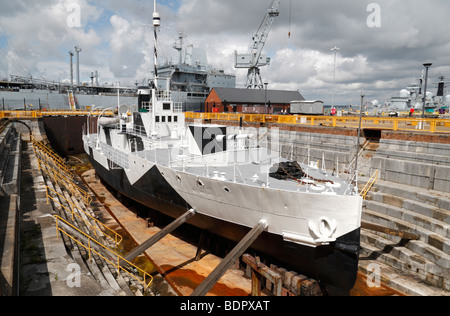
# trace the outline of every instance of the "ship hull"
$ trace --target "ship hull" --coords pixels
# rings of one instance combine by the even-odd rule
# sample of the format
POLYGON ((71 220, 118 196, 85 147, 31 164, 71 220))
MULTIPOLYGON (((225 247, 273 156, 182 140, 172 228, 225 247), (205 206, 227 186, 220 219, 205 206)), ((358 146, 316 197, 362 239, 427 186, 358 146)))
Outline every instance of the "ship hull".
MULTIPOLYGON (((358 254, 360 238, 360 229, 358 228, 340 237, 336 241, 326 246, 310 247, 295 243, 285 241, 281 235, 265 232, 253 243, 252 248, 272 258, 276 262, 288 268, 318 280, 328 289, 333 289, 333 293, 346 294, 354 285, 356 281, 358 268, 358 254)), ((160 173, 156 165, 146 172, 138 181, 131 184, 124 170, 120 168, 110 169, 107 164, 98 162, 94 156, 94 149, 87 148, 90 161, 100 178, 120 193, 148 207, 173 218, 179 217, 191 207, 167 182, 160 173)), ((188 223, 206 231, 237 243, 249 232, 251 228, 202 214, 198 214, 189 220, 188 223)))
MULTIPOLYGON (((58 93, 58 91, 36 90, 21 90, 18 92, 0 91, 0 101, 3 101, 5 111, 6 110, 20 110, 25 108, 24 103, 28 105, 25 107, 29 110, 34 110, 45 109, 49 110, 70 109, 69 102, 67 94, 58 93)), ((87 107, 91 107, 95 106, 99 108, 105 108, 117 104, 117 96, 107 95, 93 95, 75 94, 77 108, 83 109, 87 107)), ((121 104, 132 105, 137 103, 137 97, 133 97, 121 96, 120 99, 121 104)))

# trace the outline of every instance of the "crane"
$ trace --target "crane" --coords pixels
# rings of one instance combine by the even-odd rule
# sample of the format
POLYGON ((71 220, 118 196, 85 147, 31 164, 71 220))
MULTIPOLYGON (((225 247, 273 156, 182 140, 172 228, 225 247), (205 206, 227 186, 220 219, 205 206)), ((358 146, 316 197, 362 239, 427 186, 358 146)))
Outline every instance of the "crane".
POLYGON ((264 47, 275 18, 279 15, 280 0, 274 0, 256 33, 253 37, 250 52, 246 54, 239 54, 235 50, 235 68, 248 69, 246 88, 249 89, 263 89, 263 82, 260 73, 260 67, 265 66, 270 64, 270 58, 263 54, 262 51, 264 47))

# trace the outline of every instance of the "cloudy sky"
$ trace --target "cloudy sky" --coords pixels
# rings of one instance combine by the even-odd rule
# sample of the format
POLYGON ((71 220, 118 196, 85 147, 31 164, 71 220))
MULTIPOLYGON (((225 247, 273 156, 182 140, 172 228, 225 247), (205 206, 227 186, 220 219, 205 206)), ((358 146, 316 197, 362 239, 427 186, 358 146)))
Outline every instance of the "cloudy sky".
MULTIPOLYGON (((339 47, 336 66, 336 104, 359 104, 361 88, 367 99, 385 101, 422 75, 424 62, 433 62, 430 72, 430 89, 436 93, 435 83, 442 74, 450 79, 450 35, 449 29, 450 1, 446 0, 281 0, 280 15, 276 18, 264 50, 272 59, 272 64, 261 69, 263 80, 269 83, 269 89, 299 90, 306 99, 320 99, 331 105, 333 86, 334 54, 330 49, 335 46, 339 47)), ((88 82, 91 71, 99 70, 101 82, 129 84, 151 77, 153 37, 150 26, 153 9, 153 0, 46 0, 0 0, 0 79, 9 75, 28 75, 49 80, 66 80, 70 79, 69 52, 77 45, 81 47, 81 79, 88 82)), ((244 54, 248 50, 252 34, 256 31, 273 0, 158 0, 158 10, 162 17, 161 42, 161 62, 176 58, 176 51, 171 48, 180 30, 186 35, 186 43, 206 49, 209 63, 216 67, 236 74, 238 85, 244 86, 247 70, 234 69, 234 50, 244 54)))

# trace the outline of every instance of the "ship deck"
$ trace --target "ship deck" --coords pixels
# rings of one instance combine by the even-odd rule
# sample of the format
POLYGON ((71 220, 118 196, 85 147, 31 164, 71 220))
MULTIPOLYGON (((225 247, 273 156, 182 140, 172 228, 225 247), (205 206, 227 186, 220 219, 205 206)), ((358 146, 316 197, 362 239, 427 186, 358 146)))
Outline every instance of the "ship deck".
MULTIPOLYGON (((355 195, 353 186, 340 177, 332 175, 317 167, 298 162, 299 170, 294 167, 294 172, 304 172, 303 176, 299 177, 285 169, 285 165, 279 163, 288 163, 288 159, 278 158, 278 153, 262 148, 253 148, 250 152, 243 150, 234 150, 201 156, 184 154, 178 155, 180 149, 166 145, 174 141, 168 138, 158 142, 160 148, 150 149, 130 153, 151 163, 163 165, 179 171, 202 177, 212 178, 220 181, 237 183, 255 187, 262 187, 291 192, 301 192, 313 194, 340 195, 355 195), (281 171, 283 178, 279 179, 269 176, 281 171)), ((109 159, 125 169, 129 169, 129 163, 125 153, 113 147, 102 143, 102 152, 109 159)), ((94 147, 97 140, 97 134, 90 135, 89 146, 94 147)))

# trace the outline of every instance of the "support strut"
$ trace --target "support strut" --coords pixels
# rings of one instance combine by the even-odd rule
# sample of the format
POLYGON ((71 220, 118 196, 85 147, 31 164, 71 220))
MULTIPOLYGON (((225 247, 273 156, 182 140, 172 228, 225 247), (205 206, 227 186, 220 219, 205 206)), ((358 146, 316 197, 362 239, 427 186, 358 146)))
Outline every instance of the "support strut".
POLYGON ((202 296, 206 295, 217 282, 225 273, 234 262, 242 255, 262 233, 268 226, 268 224, 265 220, 261 220, 241 241, 229 254, 214 270, 194 291, 191 296, 202 296))
POLYGON ((143 253, 167 235, 169 234, 186 222, 186 221, 197 213, 194 209, 191 209, 156 234, 154 235, 146 241, 129 252, 125 257, 126 261, 131 261, 143 253))

